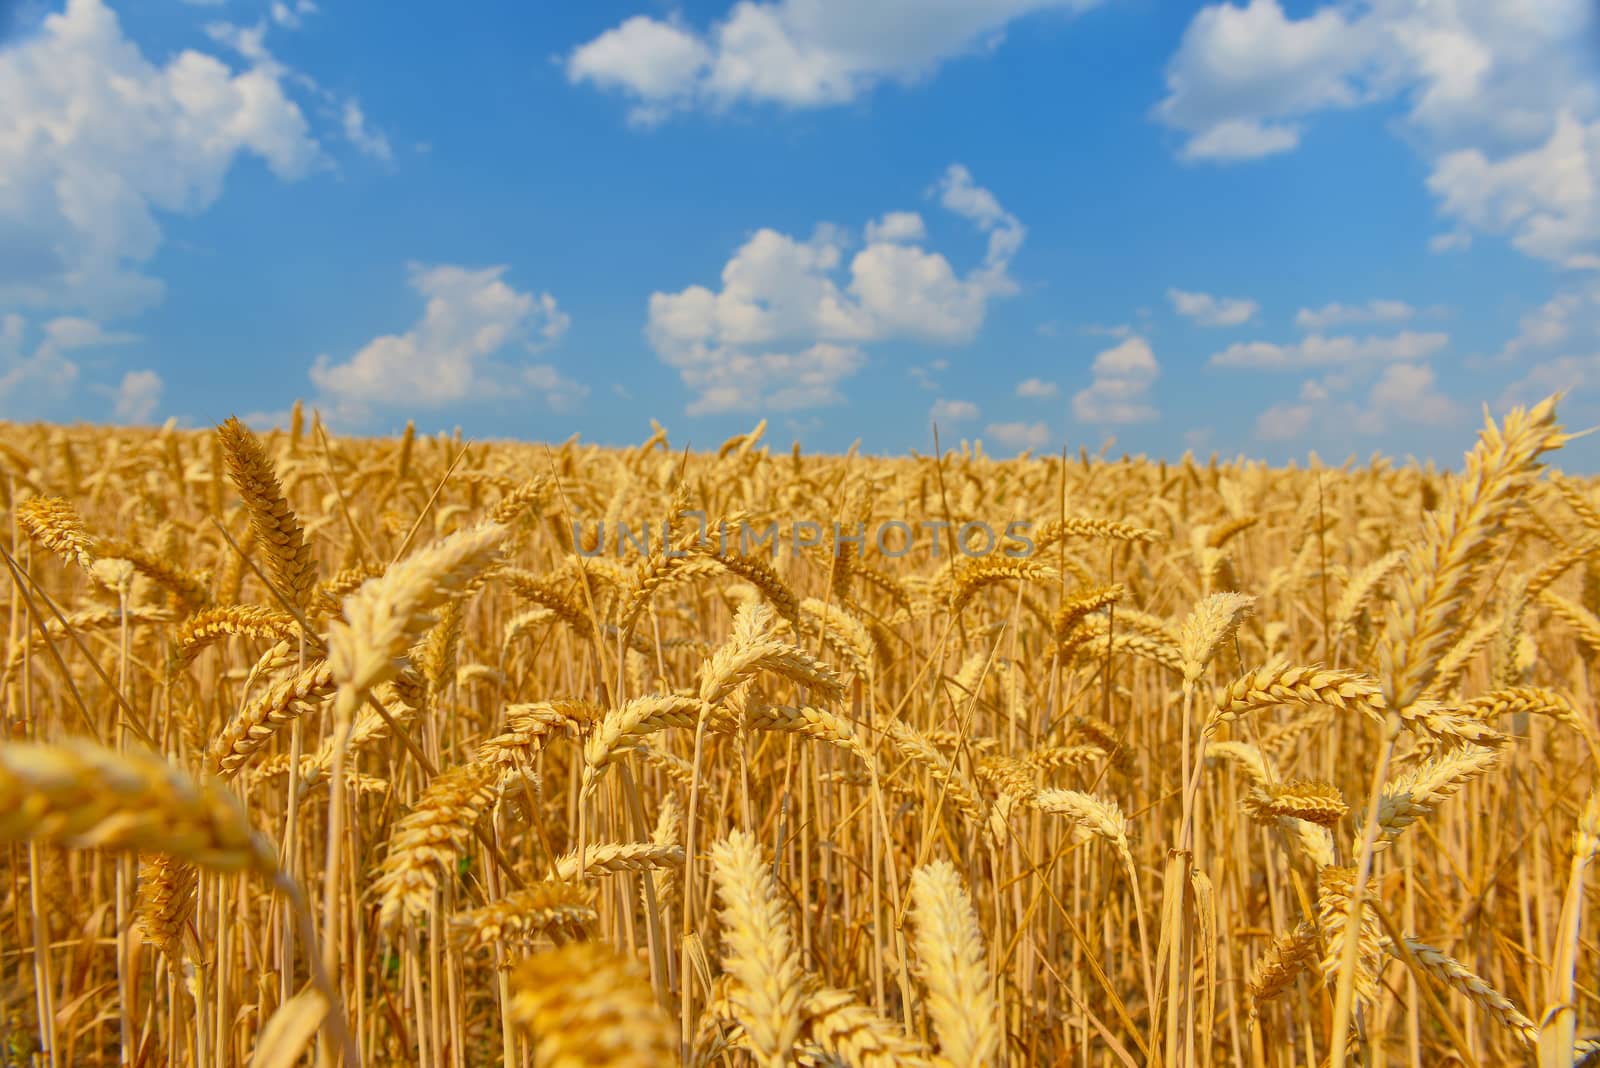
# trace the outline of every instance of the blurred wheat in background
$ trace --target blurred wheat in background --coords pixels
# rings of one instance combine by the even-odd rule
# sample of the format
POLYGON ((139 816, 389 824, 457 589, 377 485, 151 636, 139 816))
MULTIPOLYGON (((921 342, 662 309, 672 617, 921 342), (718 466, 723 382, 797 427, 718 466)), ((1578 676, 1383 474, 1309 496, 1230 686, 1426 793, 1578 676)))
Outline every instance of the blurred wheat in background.
POLYGON ((0 1064, 67 1066, 849 1065, 1571 1065, 1592 1055, 1600 1022, 1600 896, 1587 871, 1600 846, 1593 660, 1600 647, 1600 498, 1556 464, 1566 436, 1550 401, 1489 420, 1458 473, 1385 463, 1277 470, 1260 464, 1029 456, 998 462, 972 447, 930 458, 771 452, 758 428, 707 454, 673 449, 660 429, 636 449, 335 437, 315 422, 259 436, 232 419, 210 432, 7 425, 0 448, 8 623, 0 768, 0 1064), (817 545, 748 547, 703 529, 824 528, 817 545), (832 534, 933 522, 908 552, 832 534), (653 540, 610 537, 625 522, 653 540))

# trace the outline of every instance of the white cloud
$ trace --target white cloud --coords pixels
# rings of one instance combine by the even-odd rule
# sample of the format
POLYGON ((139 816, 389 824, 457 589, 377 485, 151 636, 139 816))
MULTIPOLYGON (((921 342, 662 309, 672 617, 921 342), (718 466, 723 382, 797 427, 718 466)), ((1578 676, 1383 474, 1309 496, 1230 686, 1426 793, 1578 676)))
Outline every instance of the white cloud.
POLYGON ((220 197, 228 171, 241 157, 257 156, 282 180, 300 179, 326 160, 290 90, 294 76, 264 52, 259 33, 238 35, 238 43, 251 52, 237 72, 217 57, 187 48, 157 65, 123 34, 116 15, 99 0, 69 0, 64 11, 46 17, 38 31, 0 50, 0 262, 0 306, 86 312, 98 317, 137 311, 161 300, 163 284, 142 270, 162 244, 161 214, 201 214, 220 197))
POLYGON ((1301 438, 1314 430, 1330 441, 1344 440, 1352 430, 1369 435, 1384 434, 1401 425, 1443 426, 1455 422, 1461 414, 1457 404, 1435 388, 1438 377, 1427 363, 1406 362, 1383 365, 1374 376, 1341 373, 1303 382, 1298 403, 1278 404, 1258 415, 1255 428, 1257 438, 1264 441, 1287 441, 1301 438), (1360 382, 1371 381, 1359 402, 1349 396, 1360 382))
POLYGON ((1509 384, 1502 393, 1496 406, 1502 410, 1517 405, 1530 405, 1557 391, 1588 391, 1600 384, 1600 352, 1587 355, 1566 355, 1532 364, 1521 377, 1509 384))
POLYGON ((1091 324, 1081 329, 1084 334, 1092 336, 1103 336, 1124 339, 1132 336, 1135 332, 1133 327, 1128 324, 1117 324, 1111 325, 1091 324))
POLYGON ((1209 362, 1212 366, 1269 369, 1289 369, 1316 366, 1333 366, 1358 363, 1417 360, 1437 352, 1448 344, 1448 334, 1405 331, 1397 335, 1364 337, 1311 335, 1293 344, 1279 344, 1261 341, 1237 343, 1211 356, 1209 362))
POLYGON ((1020 382, 1016 387, 1015 394, 1019 397, 1034 399, 1046 399, 1055 397, 1059 391, 1056 383, 1033 377, 1020 382))
POLYGON ((1047 425, 1042 422, 1001 422, 988 424, 985 428, 986 435, 1003 445, 1020 450, 1027 448, 1041 448, 1050 444, 1053 438, 1047 425))
POLYGON ((1342 392, 1348 387, 1348 383, 1342 376, 1332 375, 1320 380, 1313 379, 1305 381, 1302 385, 1300 392, 1300 400, 1310 402, 1322 402, 1328 400, 1334 392, 1342 392))
POLYGON ((1262 412, 1256 419, 1255 432, 1257 438, 1264 441, 1286 441, 1298 438, 1308 430, 1314 418, 1315 408, 1310 404, 1276 405, 1262 412))
POLYGON ((978 418, 980 413, 977 405, 969 401, 939 399, 930 409, 930 420, 937 422, 947 422, 968 421, 978 418))
POLYGON ((1210 4, 1193 17, 1166 71, 1168 96, 1155 107, 1154 116, 1187 136, 1180 155, 1228 162, 1290 150, 1298 144, 1315 114, 1399 99, 1405 104, 1402 133, 1433 169, 1427 184, 1453 228, 1429 241, 1434 252, 1466 249, 1473 229, 1507 235, 1528 255, 1575 267, 1600 263, 1600 54, 1593 45, 1600 28, 1600 9, 1589 0, 1440 0, 1370 0, 1363 4, 1324 4, 1300 19, 1287 16, 1278 0, 1252 0, 1245 6, 1210 4))
POLYGON ((941 358, 930 361, 927 365, 913 365, 908 368, 907 372, 921 389, 929 391, 937 391, 941 388, 936 376, 948 369, 949 361, 941 358))
POLYGON ((1375 45, 1371 29, 1333 8, 1324 8, 1301 20, 1288 19, 1275 0, 1253 0, 1246 8, 1223 4, 1204 7, 1190 23, 1165 75, 1169 95, 1154 109, 1160 120, 1190 134, 1182 154, 1193 159, 1235 160, 1281 152, 1296 146, 1300 135, 1298 125, 1288 120, 1325 107, 1351 107, 1364 99, 1359 77, 1375 45))
POLYGON ((792 107, 815 107, 848 103, 888 80, 907 85, 928 76, 948 59, 996 46, 1009 22, 1039 11, 1077 12, 1095 6, 1099 0, 877 0, 866 4, 840 0, 740 0, 724 18, 702 33, 673 20, 634 16, 573 50, 566 62, 568 79, 622 92, 636 102, 629 117, 636 123, 655 123, 674 110, 698 105, 721 109, 741 101, 770 102, 792 107))
POLYGON ((161 285, 135 268, 153 255, 161 239, 154 211, 199 212, 218 197, 226 170, 240 153, 259 154, 283 178, 304 175, 319 153, 302 116, 274 74, 255 68, 236 75, 215 58, 186 50, 158 69, 122 36, 116 17, 97 0, 71 0, 65 12, 47 17, 40 33, 0 53, 0 170, 0 301, 27 306, 125 310, 147 305, 160 297, 161 285))
POLYGON ((866 230, 866 240, 868 244, 883 242, 918 242, 926 240, 926 230, 924 221, 919 213, 898 211, 887 213, 879 219, 868 223, 866 230))
POLYGON ((1181 157, 1188 161, 1205 160, 1228 162, 1254 159, 1286 152, 1298 147, 1301 131, 1299 124, 1270 124, 1251 119, 1221 121, 1190 138, 1181 151, 1181 157))
POLYGON ((255 410, 239 416, 240 420, 252 429, 260 433, 277 428, 286 428, 291 424, 292 412, 288 409, 276 410, 255 410))
POLYGON ((1544 144, 1494 160, 1477 148, 1462 149, 1441 157, 1428 180, 1428 188, 1441 200, 1440 211, 1472 227, 1492 234, 1510 234, 1513 245, 1528 255, 1574 268, 1592 266, 1592 252, 1587 252, 1600 241, 1600 119, 1584 124, 1570 113, 1562 113, 1544 144))
POLYGON ((345 138, 363 154, 386 163, 392 162, 393 156, 391 145, 385 135, 369 126, 360 104, 355 99, 346 99, 342 112, 342 127, 345 138))
POLYGON ((406 333, 376 337, 346 361, 335 365, 327 354, 318 355, 310 372, 311 382, 338 402, 342 420, 363 423, 373 407, 437 407, 516 391, 512 374, 553 404, 568 404, 587 391, 540 364, 508 369, 492 358, 516 346, 529 353, 560 340, 570 322, 550 294, 522 292, 503 282, 504 266, 475 269, 452 265, 428 266, 411 264, 410 285, 426 301, 423 317, 406 333))
POLYGON ((1259 305, 1253 300, 1238 298, 1220 298, 1198 292, 1187 292, 1172 287, 1166 292, 1175 310, 1181 315, 1205 326, 1236 326, 1251 321, 1259 312, 1259 305))
POLYGON ((1014 288, 1005 276, 1005 268, 1024 240, 1026 231, 1018 219, 1002 208, 997 199, 990 191, 976 184, 967 168, 959 164, 951 164, 936 186, 942 206, 954 213, 970 220, 989 236, 985 265, 992 284, 1009 292, 1014 288))
POLYGON ((549 364, 537 364, 523 368, 522 379, 525 384, 543 396, 547 404, 555 411, 566 411, 571 409, 589 393, 588 387, 561 375, 558 369, 549 364))
POLYGON ((1376 434, 1384 432, 1396 424, 1406 423, 1439 426, 1448 424, 1458 416, 1456 405, 1447 397, 1434 388, 1436 377, 1431 367, 1425 364, 1402 363, 1386 366, 1371 388, 1365 405, 1353 413, 1354 418, 1344 421, 1344 425, 1352 425, 1362 432, 1376 434))
POLYGON ((630 114, 633 121, 646 124, 661 120, 672 104, 684 101, 711 63, 711 50, 693 33, 674 24, 643 16, 634 16, 573 51, 566 63, 567 76, 572 83, 591 82, 599 87, 624 91, 641 101, 630 114))
POLYGON ((1416 314, 1415 309, 1404 301, 1374 299, 1360 305, 1347 305, 1336 302, 1330 303, 1319 309, 1301 308, 1296 314, 1295 325, 1302 329, 1318 331, 1325 330, 1329 327, 1361 322, 1393 322, 1407 320, 1416 314))
POLYGON ((840 229, 823 224, 806 242, 765 227, 751 236, 722 270, 720 291, 696 284, 676 293, 656 292, 650 296, 647 336, 660 358, 678 371, 695 396, 688 409, 690 414, 762 408, 805 408, 839 402, 838 384, 864 365, 863 344, 896 338, 955 345, 973 340, 982 324, 990 302, 1016 290, 1006 270, 1024 232, 1019 222, 995 204, 992 212, 983 207, 988 192, 974 185, 965 169, 953 164, 940 184, 946 204, 990 234, 985 261, 962 277, 943 255, 903 239, 906 227, 899 223, 896 239, 871 241, 845 263, 846 238, 840 229), (844 269, 849 281, 835 279, 844 269))
POLYGON ((270 8, 270 14, 274 23, 289 30, 298 29, 304 17, 318 12, 318 6, 311 0, 295 0, 291 3, 284 0, 274 0, 270 8))
POLYGON ((0 414, 8 418, 63 417, 68 413, 60 406, 70 398, 80 376, 79 364, 68 354, 78 350, 122 344, 136 339, 132 335, 107 331, 95 321, 74 317, 58 317, 43 324, 40 337, 30 353, 26 349, 27 321, 21 314, 10 313, 0 317, 0 414))
POLYGON ((114 395, 114 417, 117 422, 127 424, 149 424, 159 406, 163 391, 163 379, 155 371, 146 369, 126 372, 114 395))
POLYGON ((1557 390, 1588 391, 1600 385, 1600 280, 1562 287, 1553 297, 1521 318, 1518 333, 1504 344, 1496 359, 1519 366, 1522 375, 1505 388, 1499 406, 1532 403, 1557 390))
POLYGON ((1504 345, 1499 354, 1500 359, 1507 360, 1529 350, 1545 349, 1568 342, 1575 337, 1584 337, 1585 343, 1600 342, 1600 281, 1584 285, 1567 287, 1559 291, 1548 301, 1520 318, 1518 334, 1504 345))
POLYGON ((1079 420, 1092 423, 1132 423, 1155 420, 1159 414, 1148 400, 1149 389, 1159 375, 1159 366, 1148 343, 1136 335, 1097 355, 1092 366, 1091 385, 1073 397, 1073 413, 1079 420))

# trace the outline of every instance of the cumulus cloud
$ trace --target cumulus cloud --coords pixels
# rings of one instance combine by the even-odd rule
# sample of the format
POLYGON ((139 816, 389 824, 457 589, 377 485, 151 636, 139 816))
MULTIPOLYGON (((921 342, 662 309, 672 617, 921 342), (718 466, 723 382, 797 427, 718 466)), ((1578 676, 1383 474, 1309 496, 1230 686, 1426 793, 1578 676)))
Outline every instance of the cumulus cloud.
POLYGON ((1374 299, 1360 305, 1348 305, 1336 302, 1329 303, 1318 309, 1300 308, 1295 319, 1295 325, 1302 329, 1317 331, 1325 330, 1331 327, 1364 322, 1394 322, 1409 319, 1416 313, 1412 306, 1403 301, 1374 299))
POLYGON ((1430 238, 1428 244, 1429 250, 1435 253, 1463 252, 1469 249, 1472 243, 1472 236, 1470 232, 1460 228, 1438 234, 1430 238))
POLYGON ((1458 405, 1437 388, 1437 373, 1426 363, 1404 362, 1368 369, 1367 373, 1339 373, 1303 382, 1297 402, 1274 405, 1258 415, 1254 429, 1259 440, 1279 442, 1293 440, 1314 432, 1331 441, 1344 440, 1352 430, 1369 435, 1382 435, 1402 426, 1444 426, 1456 422, 1462 414, 1458 405))
POLYGON ((1272 124, 1253 119, 1221 121, 1192 136, 1183 147, 1181 154, 1184 159, 1229 162, 1253 159, 1289 151, 1297 147, 1300 139, 1300 125, 1286 123, 1272 124))
POLYGON ((574 50, 566 61, 566 73, 572 83, 589 82, 601 88, 623 91, 637 100, 629 118, 639 124, 652 124, 664 118, 674 107, 688 102, 696 83, 709 68, 713 52, 697 35, 673 22, 665 22, 646 16, 634 16, 574 50))
POLYGON ((1393 361, 1419 360, 1436 352, 1448 345, 1448 335, 1440 332, 1421 332, 1405 331, 1396 335, 1367 337, 1310 335, 1295 343, 1281 344, 1262 341, 1237 343, 1211 356, 1209 362, 1212 366, 1241 368, 1284 369, 1393 361))
POLYGON ((926 240, 926 227, 921 215, 915 212, 898 211, 887 213, 879 219, 868 223, 866 230, 866 240, 868 244, 883 242, 918 242, 926 240))
POLYGON ((369 125, 360 104, 355 99, 346 99, 342 111, 342 129, 346 140, 364 154, 385 163, 393 162, 392 148, 386 136, 369 125))
POLYGON ((585 394, 587 389, 560 376, 551 365, 508 365, 494 359, 502 353, 533 353, 558 341, 571 323, 550 294, 519 291, 504 281, 505 266, 475 269, 454 265, 411 265, 409 284, 425 302, 423 316, 409 331, 376 337, 347 360, 337 364, 326 354, 318 355, 309 374, 316 387, 337 402, 340 419, 355 423, 364 422, 374 407, 437 407, 514 392, 516 379, 553 405, 568 404, 585 394))
POLYGON ((985 428, 985 435, 1005 446, 1017 449, 1035 449, 1045 447, 1051 443, 1052 436, 1047 425, 1042 422, 1001 422, 988 424, 985 428))
POLYGON ((1159 414, 1148 398, 1149 389, 1159 375, 1159 366, 1149 345, 1144 339, 1134 336, 1096 355, 1091 368, 1092 382, 1073 397, 1073 414, 1083 422, 1120 424, 1155 420, 1159 414))
POLYGON ((1524 353, 1550 348, 1580 338, 1589 343, 1600 342, 1600 281, 1562 288, 1550 300, 1520 317, 1518 333, 1504 344, 1499 354, 1500 359, 1507 360, 1524 353))
POLYGON ((1517 366, 1521 375, 1505 387, 1499 406, 1532 403, 1559 389, 1590 396, 1579 401, 1593 411, 1594 395, 1600 385, 1600 280, 1589 280, 1560 288, 1552 298, 1521 317, 1518 332, 1502 346, 1497 360, 1517 366))
POLYGON ((1310 428, 1316 410, 1311 404, 1285 404, 1270 407, 1258 416, 1255 423, 1255 434, 1259 440, 1272 442, 1289 441, 1300 437, 1310 428))
POLYGON ((1015 392, 1018 397, 1034 399, 1046 399, 1055 397, 1059 391, 1056 383, 1033 377, 1018 383, 1015 392))
POLYGON ((1452 228, 1429 241, 1434 252, 1465 249, 1474 230, 1506 235, 1528 255, 1571 267, 1600 266, 1600 95, 1599 8, 1586 0, 1464 0, 1423 4, 1408 0, 1372 0, 1362 5, 1325 4, 1296 19, 1286 14, 1278 0, 1251 0, 1247 5, 1211 4, 1194 16, 1166 70, 1167 95, 1154 109, 1155 118, 1185 135, 1181 156, 1229 163, 1294 149, 1320 113, 1397 100, 1404 101, 1403 133, 1432 168, 1427 184, 1452 228))
POLYGON ((1447 425, 1457 417, 1458 410, 1454 402, 1435 388, 1436 374, 1428 364, 1401 363, 1385 367, 1370 389, 1365 406, 1359 412, 1354 424, 1358 430, 1369 433, 1382 433, 1397 424, 1447 425))
POLYGON ((942 206, 954 213, 970 220, 983 232, 989 235, 985 264, 997 284, 1010 286, 1004 276, 1005 266, 1018 249, 1025 237, 1025 229, 1017 218, 1002 208, 992 192, 976 184, 967 168, 959 164, 951 164, 936 187, 942 206))
POLYGON ((291 409, 278 409, 274 410, 252 410, 238 417, 255 432, 262 433, 279 428, 286 428, 291 424, 292 414, 291 409))
MULTIPOLYGON (((162 246, 164 215, 200 215, 218 200, 235 162, 257 157, 282 181, 295 181, 328 164, 328 157, 294 95, 310 93, 325 103, 327 95, 315 81, 275 60, 264 45, 268 22, 247 28, 220 24, 207 27, 209 36, 240 57, 233 65, 203 51, 185 48, 158 64, 123 34, 118 18, 101 0, 68 0, 64 10, 44 18, 36 31, 0 52, 0 218, 0 305, 31 312, 83 314, 95 321, 135 313, 161 301, 165 286, 145 268, 162 246)), ((307 0, 286 1, 271 8, 272 24, 291 29, 317 8, 307 0)), ((359 131, 362 150, 380 155, 385 145, 353 104, 345 127, 359 131)))
POLYGON ((942 358, 931 360, 925 365, 913 365, 907 368, 907 373, 921 389, 929 391, 937 391, 941 388, 936 376, 949 368, 949 361, 942 358))
POLYGON ((963 400, 940 399, 935 402, 930 411, 930 419, 935 422, 948 422, 969 421, 979 417, 979 408, 975 403, 963 400))
POLYGON ((1097 0, 878 0, 868 5, 840 0, 742 0, 703 33, 678 20, 636 15, 574 49, 565 60, 568 80, 622 93, 633 101, 630 120, 645 124, 657 122, 678 109, 701 106, 721 109, 746 100, 795 107, 816 107, 848 103, 888 80, 907 85, 926 77, 951 58, 996 46, 1010 23, 1031 14, 1051 11, 1072 13, 1096 6, 1097 0))
POLYGON ((1428 180, 1428 187, 1440 200, 1441 212, 1488 234, 1509 234, 1514 245, 1529 256, 1580 269, 1594 266, 1593 249, 1600 240, 1600 119, 1584 123, 1569 112, 1563 112, 1544 143, 1493 161, 1479 148, 1461 149, 1441 157, 1428 180))
POLYGON ((270 9, 270 15, 274 23, 286 29, 298 29, 306 16, 317 13, 319 9, 313 0, 295 0, 291 3, 284 0, 273 0, 270 9))
POLYGON ((1600 352, 1583 355, 1564 355, 1534 363, 1518 378, 1505 387, 1496 405, 1503 410, 1517 405, 1528 406, 1557 391, 1590 392, 1600 385, 1600 352))
POLYGON ((568 411, 577 405, 589 392, 588 387, 562 375, 553 364, 534 364, 524 368, 522 372, 522 382, 542 397, 553 411, 568 411))
POLYGON ((937 188, 943 204, 990 236, 984 261, 962 276, 944 256, 908 239, 905 222, 889 224, 895 238, 870 241, 845 262, 848 241, 841 229, 823 224, 805 241, 764 227, 748 239, 723 268, 719 290, 696 284, 676 293, 656 292, 650 296, 647 337, 660 358, 676 369, 694 394, 689 414, 765 408, 805 408, 840 402, 839 383, 865 364, 864 344, 898 338, 951 345, 970 342, 980 329, 991 301, 1016 291, 1006 270, 1025 229, 958 165, 950 166, 937 188))
POLYGON ((22 314, 10 313, 0 317, 0 415, 10 419, 60 417, 68 414, 63 405, 71 396, 80 376, 80 367, 71 354, 76 351, 120 344, 135 340, 131 334, 107 331, 97 322, 79 317, 63 316, 46 321, 39 330, 40 335, 30 351, 27 346, 28 322, 22 314))
POLYGON ((1200 292, 1187 292, 1171 287, 1166 293, 1175 310, 1181 315, 1205 326, 1238 326, 1250 321, 1258 314, 1259 307, 1256 301, 1239 298, 1220 298, 1200 292))
POLYGON ((149 424, 159 407, 163 391, 163 380, 157 372, 146 369, 126 372, 114 394, 113 414, 117 422, 127 424, 149 424))
POLYGON ((1185 158, 1228 160, 1252 158, 1295 148, 1301 135, 1301 124, 1294 120, 1318 109, 1351 107, 1367 96, 1362 83, 1376 44, 1371 26, 1334 8, 1324 8, 1301 20, 1287 17, 1276 0, 1253 0, 1243 8, 1224 3, 1203 8, 1191 21, 1166 72, 1167 96, 1154 109, 1158 119, 1190 135, 1183 151, 1185 158))
POLYGON ((280 179, 297 180, 318 164, 322 151, 298 105, 289 96, 282 69, 256 63, 237 73, 215 57, 186 48, 158 67, 123 35, 116 15, 99 0, 70 0, 64 11, 45 18, 39 31, 0 52, 0 242, 0 304, 105 315, 138 310, 161 299, 162 284, 140 270, 161 245, 160 213, 199 214, 219 198, 228 169, 242 156, 258 156, 280 179))

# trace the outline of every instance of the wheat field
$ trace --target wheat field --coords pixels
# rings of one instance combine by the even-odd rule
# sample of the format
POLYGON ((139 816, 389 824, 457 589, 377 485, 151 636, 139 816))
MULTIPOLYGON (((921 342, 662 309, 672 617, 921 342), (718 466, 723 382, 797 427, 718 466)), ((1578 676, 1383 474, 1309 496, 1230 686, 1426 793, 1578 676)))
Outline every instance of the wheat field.
POLYGON ((1489 418, 1455 471, 1382 461, 1299 467, 1064 454, 997 460, 968 445, 933 456, 804 455, 750 433, 697 452, 656 431, 636 448, 338 437, 311 418, 259 436, 232 419, 206 431, 4 425, 0 440, 7 620, 0 755, 0 1065, 69 1066, 849 1065, 1062 1066, 1574 1065, 1592 1057, 1600 1024, 1600 804, 1594 659, 1600 647, 1600 499, 1591 480, 1563 475, 1555 398, 1489 418))

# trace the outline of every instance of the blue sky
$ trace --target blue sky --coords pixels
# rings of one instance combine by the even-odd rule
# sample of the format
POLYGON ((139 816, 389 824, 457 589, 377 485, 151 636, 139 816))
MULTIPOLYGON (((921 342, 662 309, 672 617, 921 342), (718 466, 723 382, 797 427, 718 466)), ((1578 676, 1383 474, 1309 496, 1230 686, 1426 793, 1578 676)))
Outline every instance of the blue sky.
MULTIPOLYGON (((0 418, 211 424, 234 412, 270 425, 300 396, 349 433, 461 428, 468 436, 637 442, 658 418, 678 441, 709 447, 765 417, 778 444, 894 452, 975 437, 994 453, 1081 446, 1174 457, 1189 448, 1273 459, 1386 452, 1457 462, 1482 414, 1565 387, 1568 425, 1600 425, 1600 18, 1590 0, 1185 4, 1159 0, 795 0, 463 5, 447 13, 344 0, 0 3, 0 418)), ((1571 444, 1564 467, 1600 469, 1600 435, 1571 444)))

